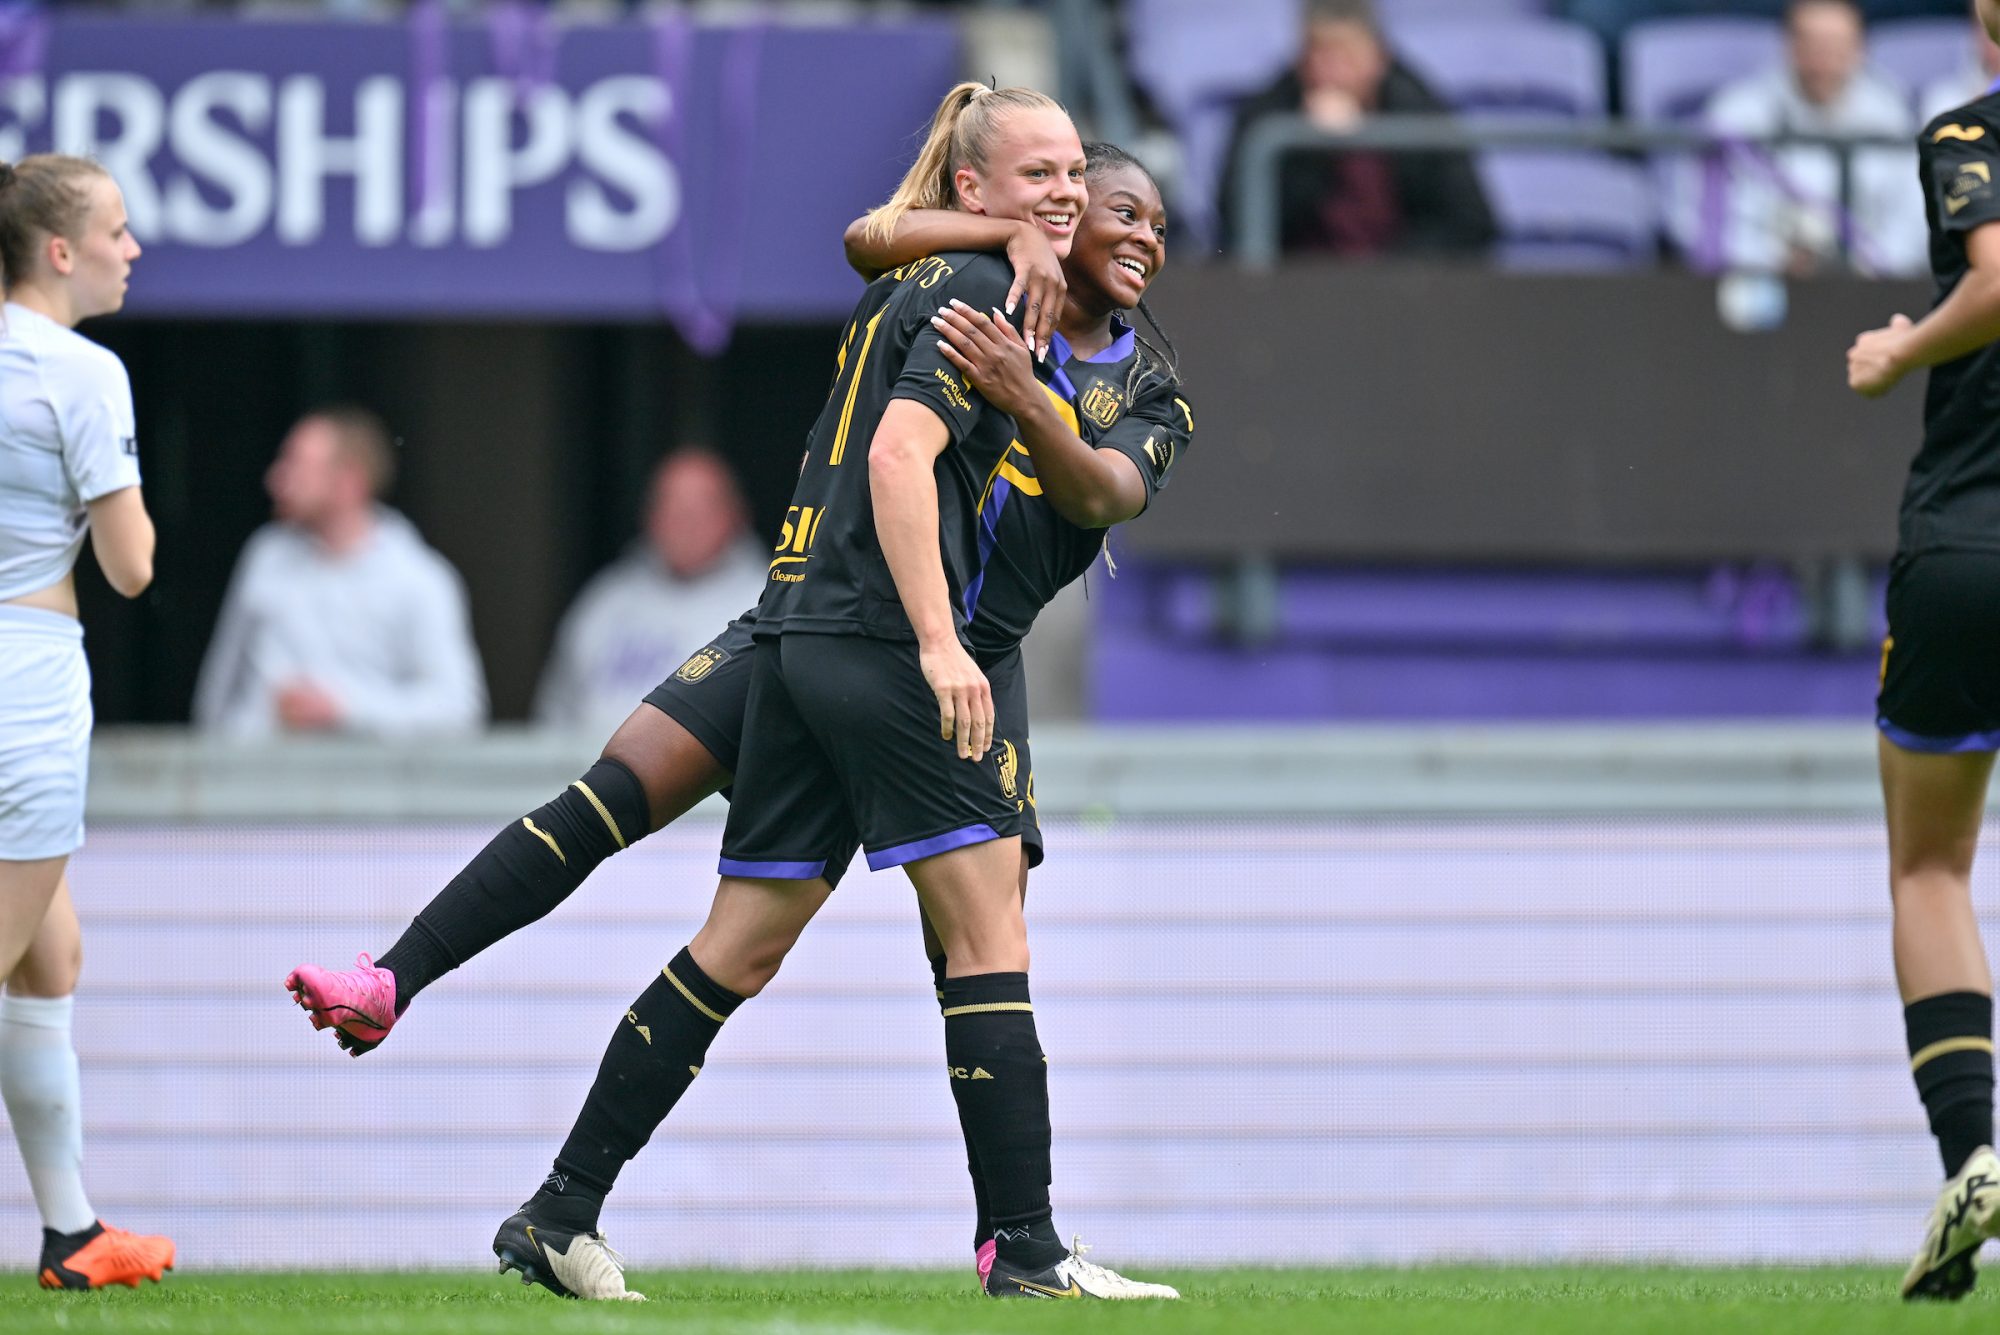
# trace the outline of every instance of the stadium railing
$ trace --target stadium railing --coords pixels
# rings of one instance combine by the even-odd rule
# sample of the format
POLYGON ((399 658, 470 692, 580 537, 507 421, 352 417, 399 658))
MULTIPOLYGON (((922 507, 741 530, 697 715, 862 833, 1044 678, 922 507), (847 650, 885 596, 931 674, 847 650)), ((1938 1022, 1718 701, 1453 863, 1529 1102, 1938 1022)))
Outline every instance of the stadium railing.
POLYGON ((1510 149, 1569 149, 1644 155, 1690 154, 1713 161, 1734 150, 1815 147, 1835 150, 1840 167, 1838 204, 1849 213, 1853 195, 1853 154, 1869 149, 1912 149, 1911 137, 1826 135, 1797 133, 1758 137, 1724 136, 1699 129, 1616 120, 1469 120, 1451 116, 1382 116, 1340 133, 1321 129, 1303 116, 1285 115, 1263 119, 1246 130, 1234 191, 1237 224, 1234 254, 1239 263, 1254 269, 1272 269, 1280 259, 1279 170, 1284 154, 1305 149, 1339 149, 1396 152, 1449 151, 1481 152, 1510 149))

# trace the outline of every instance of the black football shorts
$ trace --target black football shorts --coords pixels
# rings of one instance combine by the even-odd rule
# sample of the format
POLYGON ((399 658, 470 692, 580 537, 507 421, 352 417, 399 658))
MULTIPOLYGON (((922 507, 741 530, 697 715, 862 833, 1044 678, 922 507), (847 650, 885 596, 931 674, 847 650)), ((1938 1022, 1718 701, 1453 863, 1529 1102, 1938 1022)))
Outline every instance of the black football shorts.
MULTIPOLYGON (((754 656, 759 648, 748 620, 732 621, 720 636, 689 657, 675 672, 645 696, 644 701, 676 720, 732 775, 738 764, 754 656)), ((996 709, 996 748, 1013 747, 1009 767, 1015 776, 1016 802, 1023 816, 1022 842, 1030 868, 1041 865, 1046 852, 1035 808, 1032 762, 1029 749, 1027 684, 1018 646, 983 668, 990 681, 996 709)), ((734 798, 733 788, 724 790, 724 796, 734 798)))
POLYGON ((1888 637, 1884 643, 1877 711, 1879 729, 1890 741, 1907 750, 1936 753, 2000 751, 2000 552, 1931 551, 1898 557, 1891 569, 1887 598, 1888 637))
POLYGON ((1025 728, 997 720, 993 746, 979 762, 959 758, 955 744, 940 737, 936 698, 921 672, 915 643, 853 636, 793 632, 758 642, 720 871, 725 875, 786 879, 821 877, 859 841, 872 871, 898 866, 961 847, 1022 834, 1029 775, 1023 768, 1025 728))

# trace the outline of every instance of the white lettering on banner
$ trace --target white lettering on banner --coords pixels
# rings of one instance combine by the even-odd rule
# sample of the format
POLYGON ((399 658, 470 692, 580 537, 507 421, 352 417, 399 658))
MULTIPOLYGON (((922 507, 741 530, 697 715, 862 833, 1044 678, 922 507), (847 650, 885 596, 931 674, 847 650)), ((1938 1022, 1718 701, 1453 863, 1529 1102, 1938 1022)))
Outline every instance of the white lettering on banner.
POLYGON ((464 98, 465 186, 463 231, 466 241, 477 247, 492 247, 504 242, 512 230, 512 197, 516 188, 544 183, 557 175, 568 162, 573 148, 573 114, 567 95, 558 88, 543 86, 519 98, 515 82, 494 77, 472 81, 464 98), (517 115, 526 128, 526 139, 517 148, 513 142, 517 115))
POLYGON ((514 232, 517 195, 543 186, 559 188, 565 235, 576 248, 609 252, 634 252, 659 243, 681 219, 684 182, 653 136, 675 105, 670 91, 657 77, 617 74, 573 91, 549 84, 526 92, 512 79, 481 78, 462 89, 440 80, 412 99, 403 79, 386 74, 367 77, 353 89, 352 134, 329 133, 327 84, 317 75, 272 76, 244 70, 210 70, 167 89, 143 76, 115 71, 72 72, 50 81, 34 75, 0 82, 0 160, 17 160, 47 133, 56 151, 96 157, 120 184, 139 239, 222 249, 272 231, 286 246, 308 246, 344 231, 343 220, 327 217, 328 180, 341 175, 354 180, 353 240, 384 248, 404 239, 428 249, 463 242, 482 249, 504 245, 514 232), (425 122, 424 181, 405 198, 412 115, 425 122))
POLYGON ((577 107, 577 141, 581 163, 612 188, 587 179, 571 181, 567 201, 567 231, 576 244, 601 251, 632 251, 655 244, 670 231, 680 212, 681 186, 673 166, 645 133, 629 131, 621 117, 629 116, 647 129, 657 128, 671 112, 670 90, 658 79, 630 76, 605 79, 585 90, 577 107), (630 198, 630 208, 621 210, 613 201, 613 190, 630 198))
POLYGON ((261 232, 270 220, 274 191, 271 167, 255 144, 231 131, 214 116, 219 109, 231 113, 245 131, 262 134, 270 123, 272 104, 270 80, 248 72, 218 71, 195 77, 173 98, 168 115, 168 135, 177 158, 189 172, 168 182, 165 191, 165 234, 195 246, 226 247, 240 244, 261 232), (227 208, 213 207, 204 196, 196 177, 230 198, 227 208))
POLYGON ((458 140, 455 132, 459 103, 457 84, 451 80, 434 80, 419 92, 417 102, 427 154, 422 158, 424 177, 417 182, 416 214, 410 225, 410 239, 419 247, 433 248, 448 245, 454 238, 458 140))
POLYGON ((163 144, 166 100, 152 81, 132 74, 106 73, 73 73, 58 80, 54 102, 54 151, 96 158, 121 186, 132 228, 142 241, 161 234, 162 205, 147 163, 163 144), (107 112, 116 122, 116 131, 108 137, 100 134, 101 120, 107 112))
POLYGON ((278 238, 289 245, 307 244, 318 240, 325 228, 325 177, 343 173, 355 177, 355 238, 365 246, 385 246, 394 243, 401 229, 403 187, 404 96, 401 81, 387 75, 364 79, 356 90, 353 137, 329 136, 325 130, 325 88, 319 79, 300 75, 286 80, 280 95, 277 146, 280 187, 277 222, 278 238))
POLYGON ((10 116, 13 123, 0 127, 0 161, 14 162, 27 154, 27 126, 42 123, 47 113, 47 93, 45 81, 39 76, 14 79, 0 84, 0 105, 10 116))

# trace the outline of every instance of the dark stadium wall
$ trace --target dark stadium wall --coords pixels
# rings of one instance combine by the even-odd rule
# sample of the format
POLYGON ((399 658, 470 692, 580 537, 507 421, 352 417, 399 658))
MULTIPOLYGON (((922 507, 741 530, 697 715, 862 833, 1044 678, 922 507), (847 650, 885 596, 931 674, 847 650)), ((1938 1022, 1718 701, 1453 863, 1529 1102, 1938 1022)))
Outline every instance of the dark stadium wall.
POLYGON ((1715 281, 1681 273, 1607 277, 1504 275, 1458 269, 1292 265, 1271 274, 1185 269, 1172 273, 1153 304, 1181 352, 1196 418, 1195 459, 1149 518, 1122 538, 1133 552, 1202 559, 1650 562, 1886 555, 1893 546, 1897 494, 1919 437, 1921 376, 1882 403, 1866 404, 1846 391, 1844 352, 1856 332, 1928 306, 1926 286, 1833 279, 1791 285, 1787 322, 1769 333, 1735 334, 1718 321, 1715 281))

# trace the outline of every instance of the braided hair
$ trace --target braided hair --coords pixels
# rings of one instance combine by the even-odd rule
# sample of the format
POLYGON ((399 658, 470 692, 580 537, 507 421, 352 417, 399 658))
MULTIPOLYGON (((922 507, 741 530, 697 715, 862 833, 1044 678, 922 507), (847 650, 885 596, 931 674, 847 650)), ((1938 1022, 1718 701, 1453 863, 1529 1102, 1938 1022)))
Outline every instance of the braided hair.
MULTIPOLYGON (((1135 339, 1142 354, 1135 358, 1127 377, 1126 400, 1130 402, 1153 381, 1176 383, 1179 379, 1177 352, 1171 340, 1142 297, 1136 308, 1157 336, 1160 347, 1135 332, 1135 339)), ((1129 167, 1138 170, 1159 193, 1159 182, 1140 160, 1113 144, 1098 141, 1084 143, 1086 159, 1086 182, 1093 182, 1112 171, 1129 167)))

